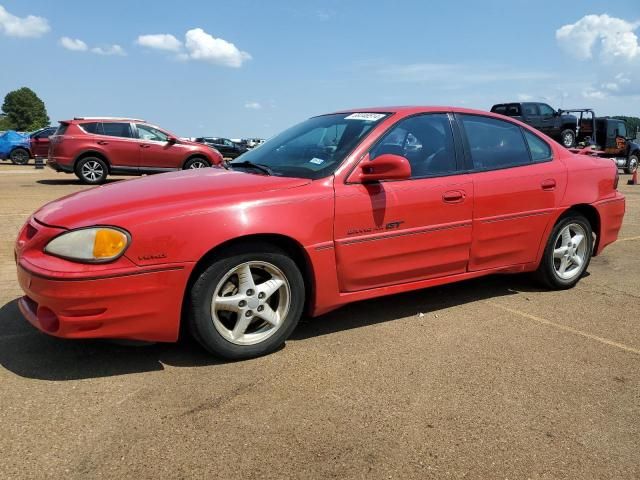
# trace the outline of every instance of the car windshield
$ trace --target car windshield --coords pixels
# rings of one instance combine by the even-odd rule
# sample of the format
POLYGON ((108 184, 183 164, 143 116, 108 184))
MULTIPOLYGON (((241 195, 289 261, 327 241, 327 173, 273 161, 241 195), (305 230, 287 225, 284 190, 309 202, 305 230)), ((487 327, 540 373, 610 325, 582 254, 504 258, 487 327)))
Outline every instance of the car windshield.
POLYGON ((251 168, 251 164, 264 167, 273 175, 315 179, 322 178, 332 174, 346 157, 367 134, 380 122, 390 114, 386 113, 370 113, 346 113, 325 115, 309 119, 281 133, 252 150, 245 153, 229 164, 231 168, 245 168, 253 173, 265 173, 258 168, 251 168))

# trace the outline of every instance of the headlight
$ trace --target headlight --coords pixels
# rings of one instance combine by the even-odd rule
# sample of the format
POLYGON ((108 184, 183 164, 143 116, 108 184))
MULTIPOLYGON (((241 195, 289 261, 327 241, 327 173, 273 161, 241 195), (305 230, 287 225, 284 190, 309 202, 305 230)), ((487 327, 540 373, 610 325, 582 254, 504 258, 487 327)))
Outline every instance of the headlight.
POLYGON ((75 230, 56 237, 47 244, 44 251, 50 254, 74 261, 92 263, 103 263, 115 260, 123 254, 129 244, 130 238, 127 232, 111 227, 95 227, 75 230))

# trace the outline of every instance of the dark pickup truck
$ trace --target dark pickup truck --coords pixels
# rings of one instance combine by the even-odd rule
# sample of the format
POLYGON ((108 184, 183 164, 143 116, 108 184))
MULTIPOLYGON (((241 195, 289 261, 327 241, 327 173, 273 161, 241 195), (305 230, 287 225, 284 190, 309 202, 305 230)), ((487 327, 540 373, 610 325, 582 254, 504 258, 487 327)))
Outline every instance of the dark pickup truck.
POLYGON ((567 148, 573 148, 576 144, 577 136, 576 132, 577 118, 576 116, 565 114, 554 109, 546 103, 530 102, 524 102, 520 103, 510 103, 496 104, 491 108, 491 112, 515 118, 534 127, 560 143, 567 148))

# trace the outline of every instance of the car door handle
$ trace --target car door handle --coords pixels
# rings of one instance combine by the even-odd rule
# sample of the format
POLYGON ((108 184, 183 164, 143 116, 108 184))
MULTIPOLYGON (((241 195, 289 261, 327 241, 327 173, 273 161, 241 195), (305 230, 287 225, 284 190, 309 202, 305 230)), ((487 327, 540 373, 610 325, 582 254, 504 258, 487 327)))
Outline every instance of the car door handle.
POLYGON ((103 145, 107 145, 110 143, 107 141, 101 140, 96 142, 98 143, 96 144, 103 145))
POLYGON ((146 144, 141 144, 140 147, 143 148, 150 148, 150 145, 146 144))
POLYGON ((553 191, 556 187, 556 181, 553 179, 545 179, 541 184, 541 188, 546 191, 553 191))
POLYGON ((463 201, 464 201, 465 196, 465 192, 456 190, 452 190, 454 191, 448 191, 443 194, 443 201, 447 203, 459 203, 463 201))

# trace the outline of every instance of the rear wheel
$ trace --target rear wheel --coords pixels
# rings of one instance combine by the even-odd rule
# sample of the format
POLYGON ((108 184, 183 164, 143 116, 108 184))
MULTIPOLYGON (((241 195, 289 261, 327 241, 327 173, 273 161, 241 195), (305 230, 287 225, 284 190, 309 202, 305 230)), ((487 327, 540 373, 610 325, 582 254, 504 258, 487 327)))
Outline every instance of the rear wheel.
POLYGON ((572 288, 579 280, 588 267, 592 255, 593 245, 593 236, 591 226, 587 219, 579 214, 571 214, 558 222, 551 233, 539 267, 536 273, 543 284, 552 289, 565 289, 572 288))
POLYGON ((192 287, 190 298, 190 327, 194 336, 205 349, 219 357, 232 360, 251 358, 272 352, 285 342, 297 324, 302 312, 305 298, 304 282, 299 269, 294 261, 282 251, 266 244, 254 244, 249 247, 229 251, 228 255, 215 261, 201 274, 192 287))
POLYGON ((639 162, 639 158, 637 154, 632 154, 634 155, 630 155, 627 163, 627 167, 625 168, 625 172, 629 174, 632 174, 637 170, 639 162))
POLYGON ((570 129, 566 129, 562 131, 561 136, 561 141, 562 145, 566 148, 572 148, 575 146, 576 140, 576 135, 574 131, 570 129))
POLYGON ((78 162, 75 169, 76 176, 84 183, 94 185, 103 183, 107 179, 108 169, 107 164, 101 159, 97 157, 85 157, 78 162))
POLYGON ((184 165, 183 169, 195 169, 206 168, 211 166, 209 162, 205 159, 200 157, 196 157, 196 158, 189 159, 184 165))
POLYGON ((30 156, 29 151, 23 148, 17 148, 10 152, 10 159, 13 164, 20 165, 24 165, 28 163, 30 156))

